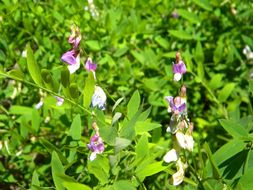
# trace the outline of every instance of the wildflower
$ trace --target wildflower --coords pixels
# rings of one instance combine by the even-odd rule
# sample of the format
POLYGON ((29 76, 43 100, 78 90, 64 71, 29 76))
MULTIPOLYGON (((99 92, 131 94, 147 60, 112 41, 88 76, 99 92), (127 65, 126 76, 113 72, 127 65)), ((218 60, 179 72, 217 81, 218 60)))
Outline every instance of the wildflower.
POLYGON ((72 45, 74 49, 78 49, 81 39, 81 35, 80 30, 78 27, 73 25, 71 28, 71 34, 68 39, 68 41, 71 45, 72 43, 72 45))
POLYGON ((179 18, 179 15, 177 11, 173 11, 171 15, 172 15, 172 17, 176 19, 179 18))
POLYGON ((194 141, 192 135, 188 134, 184 134, 180 131, 176 133, 176 137, 178 144, 181 148, 186 149, 192 152, 193 151, 194 141))
POLYGON ((177 161, 178 159, 179 158, 177 153, 175 149, 171 149, 170 151, 166 153, 166 154, 163 158, 163 160, 167 163, 174 162, 172 161, 177 161))
POLYGON ((249 59, 253 59, 253 52, 252 52, 250 47, 249 47, 247 44, 243 50, 243 53, 249 61, 249 59))
POLYGON ((79 52, 74 50, 69 50, 71 51, 68 51, 62 55, 61 60, 66 63, 69 64, 68 67, 68 68, 70 72, 70 74, 72 74, 77 70, 80 68, 80 57, 79 52))
POLYGON ((35 105, 35 109, 37 109, 37 110, 41 108, 42 107, 44 103, 42 99, 41 98, 40 102, 35 105))
POLYGON ((97 10, 96 6, 94 4, 93 0, 88 0, 88 7, 85 7, 85 10, 89 10, 91 14, 91 16, 95 18, 99 17, 99 12, 97 10))
POLYGON ((93 63, 91 58, 88 58, 85 65, 86 70, 90 71, 94 71, 93 72, 97 69, 97 64, 93 63))
POLYGON ((56 96, 55 97, 57 100, 56 106, 57 104, 57 106, 61 106, 63 104, 64 100, 63 98, 56 96))
POLYGON ((178 96, 174 98, 171 96, 166 96, 165 98, 169 104, 168 111, 169 112, 173 112, 175 114, 179 114, 183 113, 186 109, 186 103, 182 103, 181 100, 182 99, 178 96))
POLYGON ((176 58, 176 65, 174 62, 173 65, 174 81, 179 81, 182 77, 183 74, 186 73, 186 68, 185 63, 181 60, 180 55, 179 51, 178 53, 177 51, 176 58))
POLYGON ((103 152, 105 148, 104 145, 103 140, 100 136, 98 130, 98 129, 95 122, 93 123, 93 127, 95 131, 96 132, 94 136, 91 137, 90 142, 91 143, 87 144, 88 147, 92 152, 89 159, 91 160, 89 161, 93 161, 96 157, 97 153, 98 154, 104 153, 103 152))
POLYGON ((102 88, 98 86, 95 86, 95 90, 93 95, 92 98, 92 103, 91 101, 92 107, 94 107, 98 106, 99 109, 104 110, 105 110, 106 99, 107 99, 106 95, 102 88))

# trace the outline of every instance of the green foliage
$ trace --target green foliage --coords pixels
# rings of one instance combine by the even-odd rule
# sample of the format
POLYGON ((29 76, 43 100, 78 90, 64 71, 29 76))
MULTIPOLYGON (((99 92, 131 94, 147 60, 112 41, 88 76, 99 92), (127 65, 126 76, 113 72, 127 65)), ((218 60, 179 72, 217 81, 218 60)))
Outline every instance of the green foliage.
POLYGON ((252 60, 243 54, 243 49, 247 44, 253 50, 252 3, 246 1, 193 0, 189 1, 110 1, 94 0, 97 16, 92 13, 92 6, 88 5, 88 1, 73 0, 51 1, 27 1, 5 0, 0 3, 0 81, 1 85, 0 96, 0 169, 1 175, 0 186, 7 189, 30 189, 34 190, 49 189, 85 190, 96 189, 124 190, 129 189, 175 189, 167 179, 177 171, 173 164, 166 165, 162 160, 172 143, 172 136, 165 131, 169 124, 169 116, 166 109, 167 104, 164 100, 164 96, 176 96, 179 85, 173 81, 172 65, 176 54, 179 50, 188 69, 183 82, 187 87, 187 104, 188 112, 194 124, 195 147, 191 156, 186 153, 188 168, 184 182, 179 189, 252 189, 253 155, 253 115, 252 97, 253 93, 252 60), (82 38, 80 45, 81 63, 80 69, 74 74, 70 74, 66 64, 60 61, 61 55, 71 48, 67 41, 70 34, 70 27, 74 24, 80 27, 82 38), (90 151, 87 146, 94 131, 91 125, 96 122, 106 150, 93 161, 89 161, 90 151), (107 98, 106 111, 90 107, 96 84, 106 91, 107 98), (83 65, 89 56, 98 64, 95 80, 93 73, 85 70, 83 65), (65 99, 63 105, 58 107, 56 97, 65 99), (44 102, 40 110, 34 107, 40 102, 44 102), (177 13, 178 17, 171 15, 177 13))

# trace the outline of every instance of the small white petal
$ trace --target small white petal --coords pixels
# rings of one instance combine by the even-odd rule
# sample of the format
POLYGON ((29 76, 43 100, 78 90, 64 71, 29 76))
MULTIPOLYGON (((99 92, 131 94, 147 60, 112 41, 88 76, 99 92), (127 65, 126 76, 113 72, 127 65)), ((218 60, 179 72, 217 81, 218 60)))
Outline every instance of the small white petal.
POLYGON ((178 171, 174 174, 172 176, 173 185, 176 186, 182 183, 184 178, 184 172, 181 170, 178 171))
POLYGON ((35 105, 35 109, 40 109, 43 105, 43 101, 41 101, 35 105))
POLYGON ((166 132, 171 133, 172 132, 170 127, 171 126, 167 127, 166 132))
POLYGON ((194 141, 192 136, 187 134, 186 136, 185 134, 185 139, 186 149, 190 151, 193 151, 194 141))
POLYGON ((166 153, 166 154, 163 158, 163 160, 167 163, 174 162, 172 161, 177 161, 178 160, 178 156, 176 150, 175 149, 171 149, 170 151, 166 153))
POLYGON ((72 65, 68 65, 68 69, 70 73, 71 74, 72 74, 80 68, 80 57, 79 54, 76 58, 76 63, 72 65))
POLYGON ((183 74, 177 73, 175 73, 174 76, 174 81, 179 81, 181 79, 182 75, 183 74))
POLYGON ((177 141, 180 147, 184 149, 186 148, 185 135, 181 132, 177 132, 176 135, 177 141))
POLYGON ((92 152, 89 158, 90 161, 92 161, 96 159, 96 155, 97 153, 96 152, 92 152))

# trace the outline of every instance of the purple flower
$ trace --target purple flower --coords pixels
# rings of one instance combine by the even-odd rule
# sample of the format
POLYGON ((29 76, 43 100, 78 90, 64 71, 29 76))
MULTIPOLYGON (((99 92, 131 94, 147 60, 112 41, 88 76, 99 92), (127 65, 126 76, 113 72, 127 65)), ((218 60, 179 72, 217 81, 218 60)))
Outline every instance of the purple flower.
POLYGON ((179 81, 184 73, 186 73, 186 67, 183 61, 181 60, 179 60, 179 62, 175 64, 173 62, 173 69, 174 77, 174 81, 179 81))
POLYGON ((55 97, 57 100, 56 106, 57 104, 57 106, 61 106, 63 104, 64 100, 63 98, 56 96, 55 97))
POLYGON ((172 17, 176 19, 179 18, 179 15, 177 11, 173 11, 171 15, 172 15, 172 17))
POLYGON ((168 112, 172 112, 176 114, 180 114, 184 112, 186 109, 186 104, 183 102, 182 104, 181 99, 182 98, 178 97, 173 98, 172 96, 168 96, 166 97, 165 98, 169 104, 168 112))
POLYGON ((90 156, 90 160, 92 161, 96 158, 96 154, 100 154, 103 153, 104 149, 105 149, 104 144, 102 139, 97 132, 95 135, 91 137, 90 142, 91 143, 87 144, 88 147, 92 152, 90 156))
POLYGON ((73 73, 80 68, 80 59, 79 52, 73 49, 73 50, 68 51, 62 55, 61 60, 66 63, 69 64, 68 67, 68 68, 70 72, 71 75, 73 73))
POLYGON ((93 63, 91 58, 88 58, 85 65, 86 70, 90 71, 94 71, 93 72, 97 69, 97 64, 93 63))

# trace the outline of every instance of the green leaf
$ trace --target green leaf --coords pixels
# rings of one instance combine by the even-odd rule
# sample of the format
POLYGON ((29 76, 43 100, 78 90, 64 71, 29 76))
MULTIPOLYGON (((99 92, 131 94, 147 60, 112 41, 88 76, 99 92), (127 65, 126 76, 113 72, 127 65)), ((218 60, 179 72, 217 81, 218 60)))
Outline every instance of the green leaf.
POLYGON ((238 123, 238 122, 231 120, 220 119, 219 121, 224 129, 232 136, 235 138, 243 137, 247 137, 248 135, 248 134, 245 128, 238 123))
POLYGON ((222 80, 224 75, 222 74, 215 74, 215 75, 211 77, 211 80, 208 85, 212 90, 214 90, 222 86, 223 86, 223 80, 222 80))
POLYGON ((70 73, 67 67, 64 67, 62 71, 61 72, 61 82, 64 87, 67 88, 70 82, 70 73))
POLYGON ((139 140, 136 146, 135 153, 136 151, 136 160, 140 158, 142 158, 148 155, 149 153, 148 142, 148 138, 146 134, 143 134, 139 140))
POLYGON ((224 45, 224 42, 221 40, 219 40, 215 49, 213 59, 214 63, 219 63, 224 53, 223 54, 224 50, 223 52, 224 45))
POLYGON ((137 112, 140 105, 140 95, 137 89, 132 96, 129 102, 128 101, 127 110, 127 115, 130 120, 136 113, 137 112))
POLYGON ((49 70, 45 69, 42 69, 41 72, 42 79, 45 85, 45 87, 51 90, 55 89, 54 88, 53 80, 52 75, 49 70))
POLYGON ((161 125, 156 123, 151 123, 148 121, 138 121, 135 126, 135 131, 138 135, 139 134, 150 131, 157 128, 161 127, 161 125))
POLYGON ((131 141, 128 139, 117 137, 116 136, 115 147, 115 152, 116 154, 121 151, 121 150, 125 148, 131 144, 131 141))
POLYGON ((23 114, 31 115, 33 111, 33 108, 25 107, 26 106, 22 106, 12 105, 9 111, 10 114, 24 115, 23 114))
POLYGON ((113 186, 114 190, 136 190, 135 186, 129 181, 125 180, 121 180, 114 182, 113 186))
POLYGON ((145 59, 144 55, 136 51, 133 50, 129 52, 141 63, 144 64, 145 63, 145 59))
POLYGON ((69 133, 73 140, 80 140, 81 136, 82 128, 81 123, 81 119, 79 114, 77 114, 73 120, 72 124, 71 125, 69 133))
POLYGON ((23 71, 15 69, 10 71, 9 70, 8 75, 9 75, 13 78, 19 80, 23 80, 24 78, 24 73, 21 72, 23 71))
POLYGON ((36 173, 36 169, 33 173, 32 179, 31 190, 36 190, 38 189, 32 186, 38 186, 39 188, 40 184, 39 179, 37 172, 36 173))
POLYGON ((93 93, 94 95, 95 85, 95 81, 94 77, 93 72, 89 72, 88 78, 86 79, 85 86, 83 93, 83 103, 84 107, 88 108, 90 106, 92 99, 93 93))
POLYGON ((218 96, 219 101, 224 102, 225 102, 230 95, 234 89, 236 84, 234 83, 229 83, 227 84, 219 91, 218 96))
POLYGON ((219 179, 221 175, 220 176, 220 172, 216 163, 212 155, 212 153, 209 146, 207 142, 205 142, 204 147, 206 151, 208 158, 212 167, 213 176, 215 179, 219 179))
POLYGON ((97 154, 97 158, 95 160, 91 161, 88 162, 88 169, 90 173, 95 175, 95 176, 99 181, 101 184, 105 184, 108 183, 109 177, 109 171, 110 167, 108 158, 98 155, 97 154))
POLYGON ((79 97, 79 92, 78 87, 76 83, 71 83, 69 87, 69 90, 71 98, 76 99, 79 97))
POLYGON ((204 0, 193 0, 194 4, 195 3, 202 8, 208 11, 212 11, 212 6, 210 5, 210 1, 204 0))
POLYGON ((112 112, 116 109, 119 104, 124 100, 123 96, 122 98, 119 98, 115 103, 112 109, 112 112))
MULTIPOLYGON (((162 36, 157 36, 156 38, 155 36, 155 41, 162 47, 167 50, 168 49, 170 44, 169 44, 168 40, 165 40, 167 39, 160 37, 162 36)), ((175 53, 174 56, 175 58, 175 53)))
POLYGON ((42 80, 40 71, 39 67, 36 62, 31 48, 30 45, 27 45, 27 64, 28 70, 31 76, 35 83, 39 85, 40 87, 42 84, 42 80))
POLYGON ((201 22, 201 21, 197 15, 193 13, 183 9, 177 9, 177 11, 179 14, 179 15, 188 20, 191 22, 196 24, 201 22))
POLYGON ((185 40, 192 40, 193 38, 194 37, 190 34, 182 30, 169 30, 169 33, 174 36, 180 39, 185 40))
POLYGON ((35 131, 38 132, 40 125, 41 120, 40 116, 38 112, 38 110, 34 109, 33 108, 32 114, 32 118, 31 116, 32 122, 32 126, 35 131))
POLYGON ((121 48, 117 49, 117 51, 112 55, 115 57, 120 57, 126 53, 129 49, 128 47, 125 47, 121 48))
POLYGON ((63 183, 64 187, 68 190, 92 190, 89 186, 75 182, 64 181, 63 183))
POLYGON ((138 171, 135 172, 137 172, 136 174, 140 179, 141 180, 145 179, 145 177, 150 176, 151 176, 164 170, 168 167, 167 166, 163 166, 163 161, 159 161, 161 162, 156 162, 146 165, 145 167, 138 171))
POLYGON ((243 176, 242 175, 239 181, 239 186, 240 184, 241 189, 246 190, 252 190, 253 188, 253 181, 252 179, 253 169, 250 170, 248 170, 243 176))
POLYGON ((86 45, 92 50, 97 51, 101 50, 101 46, 99 42, 100 41, 94 40, 89 40, 85 41, 86 45))
POLYGON ((52 153, 51 165, 52 171, 52 175, 54 183, 56 187, 56 190, 65 190, 65 189, 62 182, 61 177, 60 179, 59 175, 64 175, 65 171, 64 173, 64 168, 59 158, 57 153, 54 150, 52 153))

